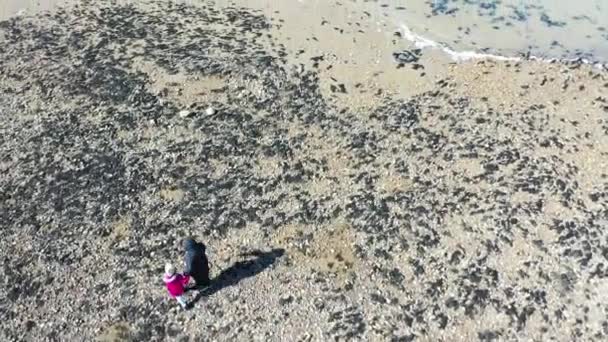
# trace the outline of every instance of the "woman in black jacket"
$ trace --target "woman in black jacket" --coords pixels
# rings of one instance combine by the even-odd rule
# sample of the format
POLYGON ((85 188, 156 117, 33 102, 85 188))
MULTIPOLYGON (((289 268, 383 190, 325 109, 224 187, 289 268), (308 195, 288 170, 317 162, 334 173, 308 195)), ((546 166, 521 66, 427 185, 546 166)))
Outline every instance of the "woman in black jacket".
POLYGON ((196 242, 193 238, 184 239, 185 257, 185 268, 184 275, 190 275, 195 281, 197 287, 206 286, 210 285, 209 272, 209 264, 205 252, 206 248, 204 244, 196 242))

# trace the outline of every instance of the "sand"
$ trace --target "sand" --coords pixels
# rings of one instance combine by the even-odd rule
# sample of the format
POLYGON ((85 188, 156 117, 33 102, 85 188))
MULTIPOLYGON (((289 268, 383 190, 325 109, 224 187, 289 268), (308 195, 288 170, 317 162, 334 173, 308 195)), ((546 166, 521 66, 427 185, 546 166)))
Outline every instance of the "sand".
POLYGON ((0 193, 2 284, 0 291, 0 340, 174 340, 307 341, 352 340, 380 341, 605 340, 605 287, 607 248, 606 167, 608 163, 607 72, 581 63, 483 60, 454 63, 438 51, 417 51, 388 24, 369 20, 366 7, 328 2, 278 3, 259 0, 209 3, 86 3, 64 10, 44 5, 52 14, 38 17, 34 10, 2 24, 0 30, 0 193), (181 264, 181 238, 192 236, 207 243, 214 285, 201 293, 188 293, 194 308, 184 312, 168 297, 161 280, 165 261, 181 264))

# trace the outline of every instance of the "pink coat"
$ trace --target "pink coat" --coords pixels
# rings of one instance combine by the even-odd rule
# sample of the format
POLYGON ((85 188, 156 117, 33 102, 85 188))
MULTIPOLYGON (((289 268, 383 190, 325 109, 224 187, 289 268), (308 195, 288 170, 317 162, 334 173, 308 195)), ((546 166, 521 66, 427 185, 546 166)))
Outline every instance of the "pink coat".
POLYGON ((189 283, 190 276, 186 276, 181 274, 176 274, 169 276, 165 274, 163 277, 163 281, 165 282, 167 289, 169 293, 172 297, 181 296, 185 291, 185 285, 189 283))

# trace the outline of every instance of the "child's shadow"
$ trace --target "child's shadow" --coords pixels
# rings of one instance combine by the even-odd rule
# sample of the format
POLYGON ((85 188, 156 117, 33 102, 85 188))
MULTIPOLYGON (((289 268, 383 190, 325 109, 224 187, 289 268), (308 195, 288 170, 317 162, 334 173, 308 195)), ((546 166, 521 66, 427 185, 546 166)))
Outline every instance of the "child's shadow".
POLYGON ((242 280, 246 278, 255 276, 274 264, 277 259, 284 255, 285 251, 286 250, 278 248, 268 252, 264 252, 257 250, 250 252, 241 254, 241 256, 253 256, 253 258, 243 261, 238 261, 228 268, 222 271, 218 276, 213 279, 208 287, 200 291, 190 304, 190 306, 194 306, 203 297, 208 297, 223 289, 237 284, 242 280))

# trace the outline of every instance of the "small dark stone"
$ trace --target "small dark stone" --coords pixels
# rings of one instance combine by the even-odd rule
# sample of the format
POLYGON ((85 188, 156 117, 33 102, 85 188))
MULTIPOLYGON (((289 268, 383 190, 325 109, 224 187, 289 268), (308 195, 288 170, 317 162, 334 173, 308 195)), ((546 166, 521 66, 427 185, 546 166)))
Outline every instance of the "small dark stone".
POLYGON ((293 296, 289 295, 287 296, 285 296, 279 299, 279 304, 282 306, 284 306, 293 302, 294 300, 293 296))
POLYGON ((29 320, 25 323, 25 328, 28 332, 32 330, 36 325, 35 321, 29 320))
POLYGON ((497 332, 486 330, 483 331, 478 333, 478 337, 480 341, 488 342, 497 340, 499 336, 499 334, 495 333, 497 332))
POLYGON ((398 63, 402 63, 406 64, 418 62, 419 58, 416 54, 410 51, 405 50, 401 52, 392 53, 394 58, 398 63))

